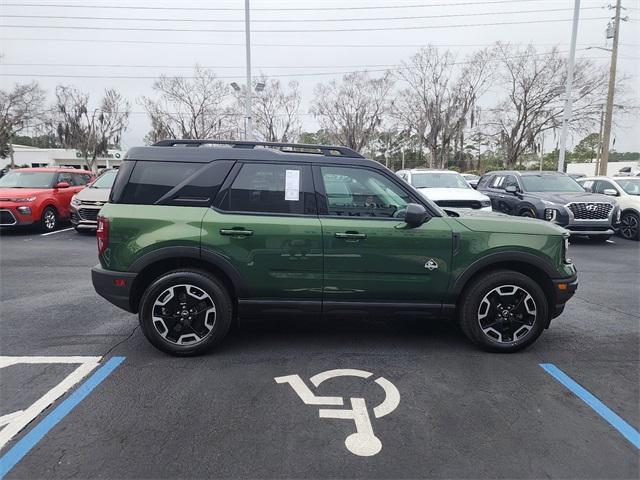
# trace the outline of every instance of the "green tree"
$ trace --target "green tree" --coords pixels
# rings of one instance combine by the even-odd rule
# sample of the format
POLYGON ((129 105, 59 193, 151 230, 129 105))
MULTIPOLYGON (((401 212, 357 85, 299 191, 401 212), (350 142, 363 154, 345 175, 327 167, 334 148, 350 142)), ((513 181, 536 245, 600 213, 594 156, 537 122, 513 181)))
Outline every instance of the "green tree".
POLYGON ((571 161, 578 163, 591 162, 596 158, 600 142, 600 137, 598 133, 591 133, 582 139, 575 147, 571 155, 571 161))

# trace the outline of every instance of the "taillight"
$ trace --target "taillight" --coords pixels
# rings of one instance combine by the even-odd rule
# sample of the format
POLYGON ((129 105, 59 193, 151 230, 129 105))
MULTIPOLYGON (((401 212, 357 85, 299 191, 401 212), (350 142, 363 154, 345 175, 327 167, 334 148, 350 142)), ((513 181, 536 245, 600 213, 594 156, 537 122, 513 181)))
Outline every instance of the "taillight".
POLYGON ((109 241, 109 221, 107 217, 97 216, 97 226, 96 235, 99 255, 103 254, 108 247, 109 241))

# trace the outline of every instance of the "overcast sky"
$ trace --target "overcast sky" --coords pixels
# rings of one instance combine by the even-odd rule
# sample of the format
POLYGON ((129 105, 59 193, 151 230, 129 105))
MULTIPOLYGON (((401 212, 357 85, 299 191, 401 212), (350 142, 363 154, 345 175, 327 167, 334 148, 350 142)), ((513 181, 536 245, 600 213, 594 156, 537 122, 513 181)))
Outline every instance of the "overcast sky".
MULTIPOLYGON (((133 103, 130 127, 124 137, 124 148, 140 144, 150 125, 137 98, 152 95, 153 78, 161 74, 189 74, 195 63, 211 68, 226 81, 244 82, 244 0, 85 0, 1 0, 0 88, 10 88, 13 83, 38 80, 51 96, 57 84, 73 85, 90 93, 95 106, 104 88, 118 88, 133 103), (119 8, 94 8, 90 6, 107 6, 119 8)), ((357 70, 376 70, 398 64, 413 54, 419 46, 430 43, 450 48, 460 57, 493 42, 532 43, 541 51, 556 45, 565 53, 569 48, 574 0, 298 0, 251 0, 253 75, 261 73, 299 81, 303 95, 304 129, 315 130, 317 125, 312 116, 307 113, 316 83, 338 77, 336 73, 357 70), (259 30, 296 30, 292 32, 263 32, 259 30), (337 32, 314 32, 314 30, 346 30, 337 32), (387 30, 353 31, 366 28, 387 30)), ((611 12, 604 0, 582 0, 577 57, 587 57, 605 65, 609 65, 609 52, 586 47, 608 47, 604 32, 611 12)), ((629 20, 621 25, 618 71, 632 77, 633 95, 639 97, 640 76, 640 0, 623 0, 629 20)), ((625 126, 614 131, 617 151, 640 151, 640 130, 637 116, 624 119, 625 126)))

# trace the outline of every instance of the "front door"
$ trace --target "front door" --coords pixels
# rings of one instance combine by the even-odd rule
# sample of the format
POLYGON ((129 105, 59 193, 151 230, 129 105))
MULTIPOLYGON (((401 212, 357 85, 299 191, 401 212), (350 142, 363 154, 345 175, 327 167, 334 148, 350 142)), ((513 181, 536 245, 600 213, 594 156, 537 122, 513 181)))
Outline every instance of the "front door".
POLYGON ((452 250, 452 232, 444 219, 434 216, 419 227, 411 228, 402 220, 407 203, 420 202, 393 175, 363 167, 319 166, 313 168, 316 187, 320 192, 318 205, 322 227, 324 251, 324 270, 323 309, 337 306, 336 302, 377 304, 406 303, 440 304, 448 283, 452 250))
POLYGON ((202 243, 203 257, 209 252, 221 254, 232 264, 246 285, 246 292, 241 293, 242 300, 248 300, 264 310, 266 305, 284 304, 288 302, 294 309, 296 302, 304 304, 312 310, 320 311, 322 283, 322 241, 320 221, 317 216, 311 171, 309 166, 260 162, 239 164, 229 176, 235 176, 228 188, 221 192, 219 204, 205 215, 202 225, 203 232, 202 243))

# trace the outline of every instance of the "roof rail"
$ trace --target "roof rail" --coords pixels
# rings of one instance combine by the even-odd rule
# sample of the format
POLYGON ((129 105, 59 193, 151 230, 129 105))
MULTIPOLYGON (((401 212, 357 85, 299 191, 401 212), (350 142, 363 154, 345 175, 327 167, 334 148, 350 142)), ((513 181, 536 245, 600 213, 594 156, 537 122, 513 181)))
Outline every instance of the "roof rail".
POLYGON ((233 148, 238 148, 253 149, 257 146, 262 147, 272 147, 279 148, 281 152, 296 153, 307 153, 314 154, 314 150, 326 156, 339 156, 351 158, 366 158, 349 147, 306 144, 271 142, 238 141, 230 140, 209 140, 187 139, 169 139, 156 142, 152 146, 193 146, 195 147, 203 145, 227 145, 233 148))

